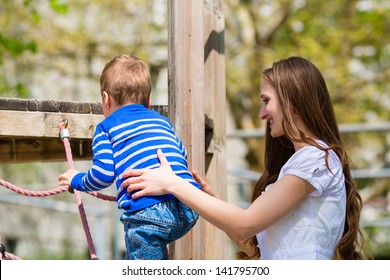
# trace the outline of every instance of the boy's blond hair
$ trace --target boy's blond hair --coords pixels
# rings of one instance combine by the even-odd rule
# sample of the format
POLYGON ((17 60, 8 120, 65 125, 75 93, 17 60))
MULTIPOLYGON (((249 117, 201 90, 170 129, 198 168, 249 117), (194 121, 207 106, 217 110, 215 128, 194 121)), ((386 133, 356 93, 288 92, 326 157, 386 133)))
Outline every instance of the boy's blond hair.
POLYGON ((118 105, 122 105, 128 103, 141 104, 148 107, 152 87, 150 71, 148 65, 141 59, 133 55, 118 55, 105 65, 100 78, 100 82, 101 92, 105 91, 112 96, 118 105))

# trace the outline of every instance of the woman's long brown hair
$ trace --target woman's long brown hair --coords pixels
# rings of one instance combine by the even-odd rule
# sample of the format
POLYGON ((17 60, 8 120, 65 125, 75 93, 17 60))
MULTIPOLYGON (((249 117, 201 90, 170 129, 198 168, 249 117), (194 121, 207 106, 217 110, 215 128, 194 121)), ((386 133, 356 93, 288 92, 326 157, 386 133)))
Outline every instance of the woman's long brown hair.
MULTIPOLYGON (((270 130, 268 124, 266 130, 264 163, 265 169, 255 186, 252 196, 252 202, 258 198, 268 185, 276 181, 282 167, 295 151, 291 140, 309 144, 325 151, 327 160, 329 150, 333 150, 341 161, 345 178, 346 200, 346 215, 343 235, 336 249, 335 258, 351 260, 363 259, 363 248, 364 238, 360 228, 360 214, 363 206, 361 198, 352 179, 350 169, 348 156, 342 144, 329 93, 325 82, 319 70, 309 61, 300 57, 292 57, 274 63, 273 67, 263 71, 263 78, 275 88, 283 114, 283 128, 285 132, 285 136, 274 138, 270 136, 270 130), (298 130, 293 121, 293 114, 301 119, 309 130, 320 139, 327 143, 328 148, 322 147, 312 139, 305 136, 303 132, 298 130)), ((257 241, 254 236, 250 241, 253 245, 257 246, 257 241)), ((239 253, 238 257, 242 257, 243 253, 239 253)))

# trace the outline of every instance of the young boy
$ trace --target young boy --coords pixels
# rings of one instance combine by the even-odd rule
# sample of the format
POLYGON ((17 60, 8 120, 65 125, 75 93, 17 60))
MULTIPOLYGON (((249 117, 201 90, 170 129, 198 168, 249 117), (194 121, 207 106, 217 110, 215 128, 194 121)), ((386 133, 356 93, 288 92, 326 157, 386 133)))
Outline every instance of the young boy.
POLYGON ((200 188, 193 178, 187 167, 187 153, 185 148, 174 132, 173 127, 169 120, 155 111, 149 109, 151 101, 151 80, 149 68, 144 61, 132 55, 120 55, 113 58, 104 68, 100 78, 102 106, 105 119, 97 125, 92 144, 93 154, 93 165, 85 174, 75 170, 69 170, 58 177, 60 186, 69 186, 79 191, 96 191, 108 187, 116 180, 118 208, 124 209, 120 219, 124 226, 127 252, 126 259, 167 259, 167 244, 184 236, 196 223, 199 215, 171 195, 147 197, 132 200, 126 189, 121 188, 122 174, 126 169, 156 168, 160 165, 157 156, 157 149, 162 149, 167 156, 172 168, 176 174, 192 183, 195 187, 200 188))

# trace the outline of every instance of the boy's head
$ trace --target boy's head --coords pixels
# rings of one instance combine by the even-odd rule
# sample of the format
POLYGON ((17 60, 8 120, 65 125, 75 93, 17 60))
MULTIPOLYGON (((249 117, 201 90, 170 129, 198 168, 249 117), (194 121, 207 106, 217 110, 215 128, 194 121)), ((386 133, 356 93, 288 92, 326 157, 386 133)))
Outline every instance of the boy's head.
POLYGON ((151 77, 148 65, 144 61, 133 55, 118 55, 105 65, 100 78, 100 86, 102 95, 105 92, 113 98, 117 106, 121 106, 129 103, 140 104, 149 107, 150 103, 151 87, 151 77))

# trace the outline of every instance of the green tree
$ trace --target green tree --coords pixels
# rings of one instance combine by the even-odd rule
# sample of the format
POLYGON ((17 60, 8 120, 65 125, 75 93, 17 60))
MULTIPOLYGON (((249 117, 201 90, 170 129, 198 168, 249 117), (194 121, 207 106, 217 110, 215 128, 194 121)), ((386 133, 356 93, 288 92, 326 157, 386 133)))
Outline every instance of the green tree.
MULTIPOLYGON (((389 99, 387 93, 389 85, 389 39, 386 35, 390 22, 388 17, 389 9, 383 1, 333 1, 331 6, 328 1, 259 1, 251 0, 233 1, 225 1, 226 21, 227 69, 227 94, 238 128, 251 128, 260 126, 258 116, 260 103, 259 92, 259 84, 261 72, 265 67, 269 67, 273 61, 293 55, 304 56, 315 62, 325 76, 331 93, 339 123, 350 123, 389 119, 389 99)), ((260 151, 256 142, 248 141, 250 148, 247 158, 254 169, 261 169, 260 151)))

